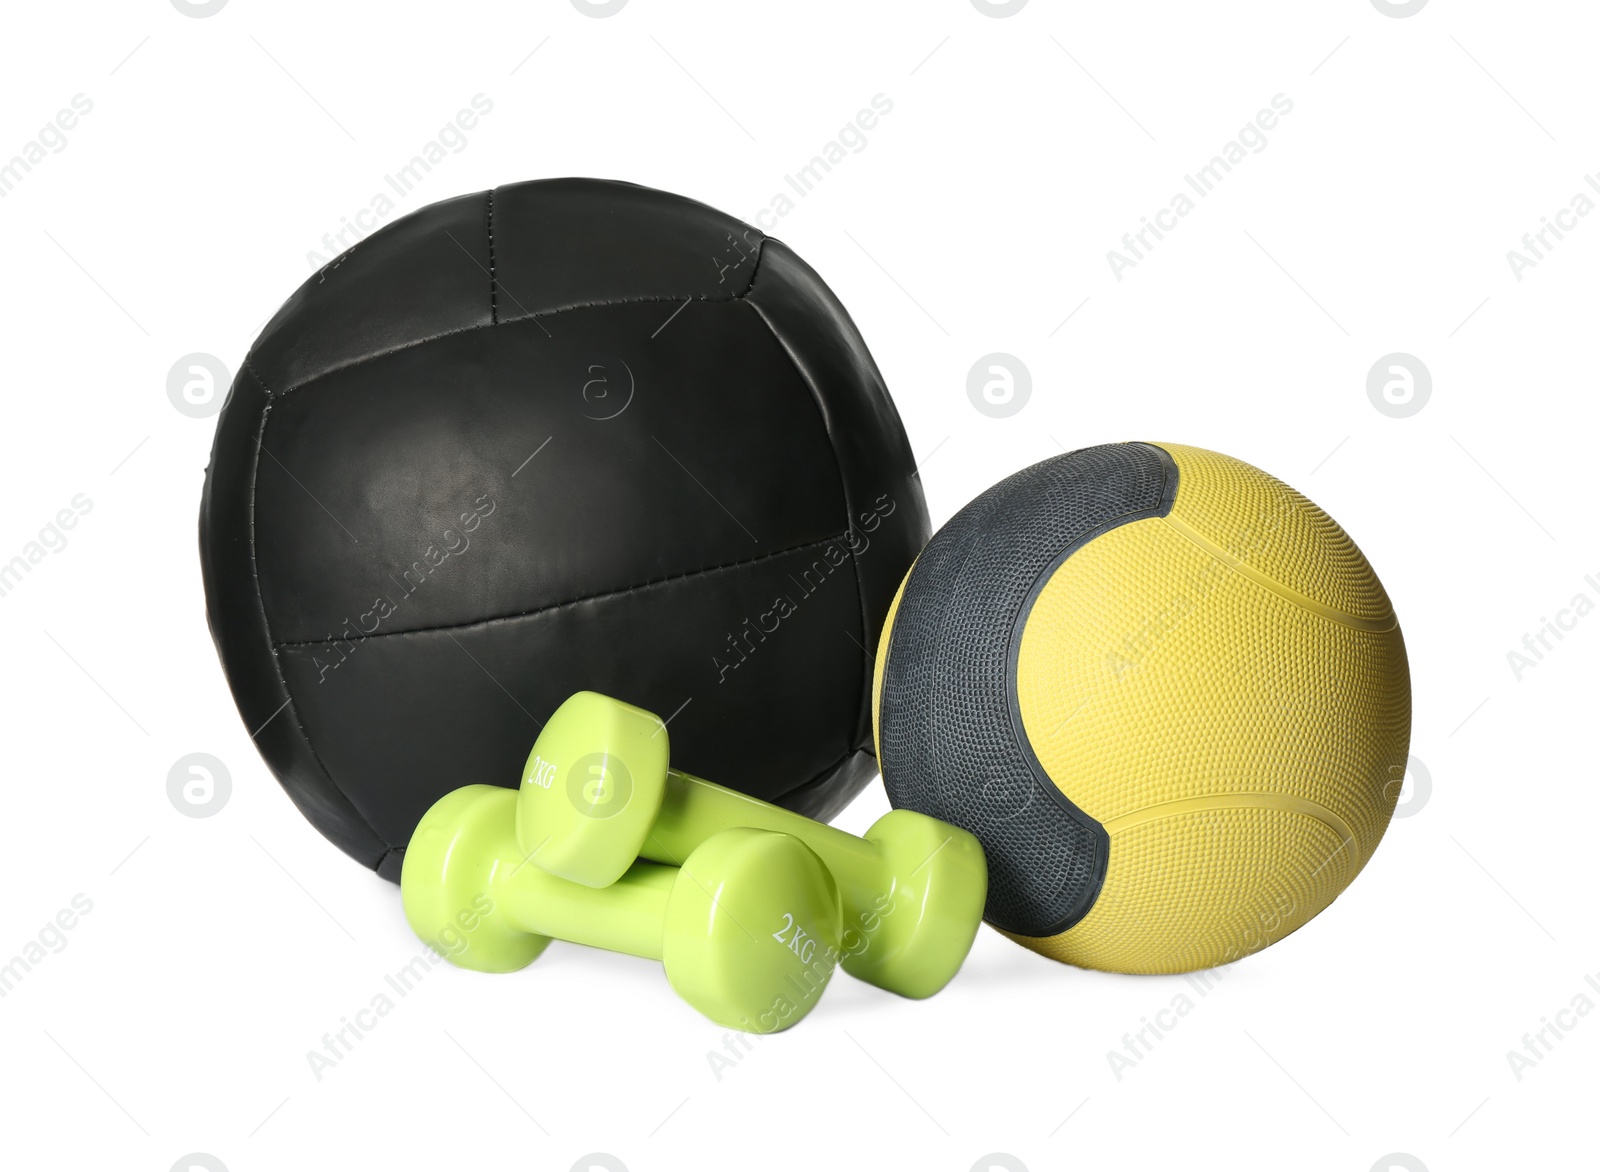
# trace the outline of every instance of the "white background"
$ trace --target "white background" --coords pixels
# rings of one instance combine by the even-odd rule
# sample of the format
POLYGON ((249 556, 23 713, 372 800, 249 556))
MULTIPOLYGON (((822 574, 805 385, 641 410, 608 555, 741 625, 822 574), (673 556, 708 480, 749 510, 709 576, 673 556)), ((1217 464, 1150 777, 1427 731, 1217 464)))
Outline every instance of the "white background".
MULTIPOLYGON (((201 20, 160 1, 7 5, 0 160, 19 150, 79 92, 94 108, 0 203, 5 416, 0 432, 0 562, 18 554, 79 493, 93 508, 0 604, 8 793, 0 865, 0 960, 22 951, 81 892, 93 907, 0 1002, 0 1127, 8 1167, 164 1169, 195 1151, 230 1169, 488 1166, 563 1170, 593 1151, 628 1169, 869 1168, 1022 1168, 1378 1168, 1479 1169, 1590 1164, 1600 1013, 1584 1019, 1518 1080, 1506 1058, 1600 973, 1594 905, 1596 617, 1587 617, 1519 681, 1506 654, 1600 575, 1593 521, 1597 216, 1584 220, 1518 281, 1505 256, 1598 172, 1592 4, 1439 0, 1400 20, 1361 0, 1139 4, 1034 1, 1008 19, 981 15, 968 0, 770 5, 639 0, 600 20, 561 0, 444 3, 237 1, 201 20), (853 313, 897 397, 938 524, 990 482, 1064 448, 1138 437, 1210 446, 1257 464, 1309 493, 1357 538, 1392 594, 1408 640, 1415 698, 1413 751, 1432 776, 1346 895, 1302 932, 1236 966, 1202 999, 1181 979, 1088 974, 1034 956, 985 928, 962 975, 935 1000, 907 1003, 842 976, 799 1028, 760 1039, 718 1079, 706 1057, 725 1037, 677 1000, 654 964, 558 944, 525 973, 492 979, 439 966, 319 1082, 305 1058, 418 953, 395 890, 322 841, 276 786, 236 715, 207 633, 196 550, 196 511, 214 423, 175 411, 165 381, 180 356, 206 351, 234 370, 264 320, 313 268, 307 257, 479 92, 495 108, 398 210, 516 180, 573 174, 631 179, 751 217, 877 93, 894 111, 772 231, 816 266, 853 313), (1115 279, 1105 255, 1281 92, 1294 110, 1141 264, 1115 279), (184 818, 167 799, 167 770, 192 751, 215 754, 232 772, 232 799, 213 818, 184 818), (986 418, 966 398, 968 368, 1000 350, 1032 371, 1033 398, 1011 419, 986 418), (1367 370, 1395 350, 1427 364, 1434 394, 1420 414, 1395 420, 1368 402, 1367 370), (1183 991, 1197 1008, 1119 1080, 1105 1055, 1183 991)), ((859 831, 887 808, 875 785, 840 820, 859 831)))

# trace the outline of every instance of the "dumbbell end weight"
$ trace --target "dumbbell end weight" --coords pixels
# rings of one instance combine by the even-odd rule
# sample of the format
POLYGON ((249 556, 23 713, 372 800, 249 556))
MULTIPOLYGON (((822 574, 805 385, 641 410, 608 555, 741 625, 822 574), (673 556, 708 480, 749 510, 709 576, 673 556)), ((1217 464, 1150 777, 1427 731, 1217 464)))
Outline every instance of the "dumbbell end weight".
POLYGON ((583 691, 568 697, 548 720, 524 764, 516 820, 519 838, 527 858, 545 871, 588 886, 603 887, 615 882, 644 852, 644 845, 662 805, 669 758, 669 736, 657 715, 598 693, 583 691))
POLYGON ((882 851, 881 874, 893 876, 893 887, 867 898, 863 892, 844 927, 842 967, 854 977, 910 998, 926 998, 940 991, 955 976, 970 951, 982 918, 987 892, 987 865, 980 842, 966 831, 907 810, 892 810, 871 826, 863 837, 882 851))
POLYGON ((453 791, 433 805, 415 830, 402 867, 402 899, 408 920, 419 936, 457 966, 488 972, 510 972, 528 965, 554 938, 658 960, 663 957, 662 923, 679 873, 678 869, 640 861, 610 887, 601 892, 552 876, 527 861, 515 836, 515 791, 482 783, 453 791))
POLYGON ((804 843, 790 835, 740 827, 716 834, 695 850, 681 869, 666 910, 663 959, 670 983, 683 998, 718 1024, 756 1033, 776 1032, 791 1027, 814 1008, 840 960, 844 913, 833 875, 804 843))
POLYGON ((477 971, 503 973, 526 967, 543 952, 550 938, 519 929, 497 914, 489 890, 501 855, 520 859, 514 832, 513 792, 496 786, 472 785, 449 792, 429 809, 412 834, 402 865, 402 900, 406 918, 416 935, 456 965, 477 971))
POLYGON ((856 978, 915 1000, 940 991, 958 972, 981 924, 987 893, 987 867, 981 843, 968 831, 910 810, 891 810, 860 838, 676 770, 669 770, 659 812, 645 842, 642 856, 661 861, 682 860, 714 828, 745 825, 794 835, 818 853, 840 887, 845 913, 842 967, 856 978))

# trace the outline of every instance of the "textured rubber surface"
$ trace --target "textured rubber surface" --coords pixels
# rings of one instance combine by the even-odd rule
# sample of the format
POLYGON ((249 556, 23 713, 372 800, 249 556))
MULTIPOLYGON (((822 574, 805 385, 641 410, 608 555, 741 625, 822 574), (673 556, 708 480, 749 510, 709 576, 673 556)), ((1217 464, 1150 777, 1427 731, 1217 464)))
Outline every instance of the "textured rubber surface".
MULTIPOLYGON (((1077 548, 1051 571, 1026 615, 1013 651, 1022 740, 1082 817, 1103 828, 1109 860, 1093 906, 1072 927, 1049 934, 990 919, 1032 950, 1085 967, 1148 973, 1180 972, 1227 963, 1275 942, 1323 910, 1368 862, 1392 816, 1408 754, 1411 690, 1403 638, 1382 585, 1349 535, 1311 501, 1258 469, 1216 453, 1164 443, 1177 469, 1177 493, 1169 513, 1113 527, 1077 548)), ((920 595, 931 588, 951 607, 953 580, 921 576, 925 553, 910 573, 879 659, 881 744, 891 799, 918 793, 893 736, 892 702, 912 646, 903 617, 934 604, 920 595)), ((995 835, 983 840, 996 874, 1042 866, 1047 877, 1076 873, 1076 861, 1053 856, 1062 840, 995 835)), ((942 666, 994 660, 993 629, 974 642, 961 625, 938 627, 930 650, 942 666)), ((939 800, 947 806, 988 807, 983 782, 944 778, 939 800)), ((928 730, 924 758, 963 749, 959 724, 928 730)), ((991 569, 959 580, 961 593, 988 599, 1009 584, 991 569)), ((991 516, 967 560, 985 566, 988 535, 1015 529, 991 516)), ((1011 507, 1049 516, 1057 505, 1039 497, 1012 499, 1011 507)))
POLYGON ((1339 864, 1340 835, 1321 820, 1285 811, 1217 806, 1111 831, 1114 860, 1094 909, 1073 930, 1046 940, 1010 934, 1014 940, 1040 953, 1085 968, 1138 973, 1177 973, 1209 968, 1243 958, 1278 940, 1309 918, 1307 910, 1324 908, 1345 886, 1347 869, 1339 864))
POLYGON ((1298 928, 1328 905, 1368 861, 1392 816, 1409 743, 1409 675, 1403 642, 1387 596, 1361 551, 1330 517, 1298 492, 1245 463, 1200 449, 1164 444, 1179 468, 1179 492, 1169 516, 1123 527, 1082 548, 1060 568, 1037 600, 1020 647, 1018 687, 1028 739, 1046 769, 1084 810, 1107 828, 1113 860, 1095 908, 1069 932, 1027 944, 1043 953, 1084 966, 1142 972, 1183 971, 1238 959, 1298 928))
POLYGON ((1040 463, 1005 480, 975 499, 938 532, 908 575, 889 631, 876 717, 880 761, 891 802, 963 826, 982 842, 991 873, 986 918, 998 927, 1032 936, 1052 936, 1079 920, 1093 903, 1106 868, 1106 835, 1100 826, 1039 765, 1015 716, 1015 631, 1054 567, 1086 541, 1137 518, 1155 516, 1169 508, 1175 473, 1165 454, 1147 445, 1123 444, 1087 449, 1040 463))

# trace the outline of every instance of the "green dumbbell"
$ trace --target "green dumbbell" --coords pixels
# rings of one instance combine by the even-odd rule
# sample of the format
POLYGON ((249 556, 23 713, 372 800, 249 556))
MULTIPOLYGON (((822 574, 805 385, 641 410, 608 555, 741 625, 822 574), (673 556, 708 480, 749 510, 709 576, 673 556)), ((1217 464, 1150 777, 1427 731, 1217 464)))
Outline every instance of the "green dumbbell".
POLYGON ((912 811, 892 810, 860 837, 670 768, 668 733, 653 713, 592 692, 579 692, 563 703, 550 718, 525 764, 517 808, 517 839, 530 861, 552 874, 595 888, 615 883, 639 858, 678 864, 717 833, 739 826, 791 834, 817 853, 837 880, 845 908, 844 968, 859 979, 908 997, 929 997, 956 974, 970 949, 983 914, 987 890, 987 870, 979 841, 965 830, 912 811))
POLYGON ((487 972, 510 972, 532 963, 555 938, 660 960, 675 991, 699 1011, 720 1025, 761 1033, 785 1029, 814 1007, 839 958, 843 916, 836 883, 816 855, 795 837, 754 829, 733 830, 708 838, 679 868, 639 861, 603 890, 573 883, 526 863, 516 839, 516 792, 494 785, 470 785, 447 794, 432 806, 414 831, 403 861, 401 885, 405 914, 415 933, 457 966, 487 972))

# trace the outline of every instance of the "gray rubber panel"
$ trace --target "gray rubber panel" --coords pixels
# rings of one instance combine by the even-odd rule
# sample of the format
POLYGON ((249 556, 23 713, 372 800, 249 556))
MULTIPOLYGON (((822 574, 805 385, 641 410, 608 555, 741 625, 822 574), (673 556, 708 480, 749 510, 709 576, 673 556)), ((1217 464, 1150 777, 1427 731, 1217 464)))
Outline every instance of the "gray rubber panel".
MULTIPOLYGON (((996 927, 1031 937, 1051 937, 1075 925, 1094 905, 1106 872, 1109 844, 1104 828, 1078 808, 1041 767, 1023 731, 1015 690, 1017 647, 1035 598, 1058 567, 1079 547, 1123 523, 1169 513, 1177 488, 1177 469, 1167 452, 1148 444, 1128 443, 1086 448, 1041 462, 1002 481, 969 503, 935 535, 912 569, 890 636, 879 714, 880 757, 891 804, 925 813, 970 830, 984 846, 990 873, 986 919, 996 927)), ((1056 779, 1070 792, 1072 779, 1056 779)))

